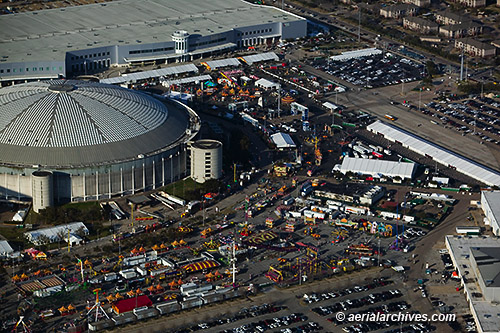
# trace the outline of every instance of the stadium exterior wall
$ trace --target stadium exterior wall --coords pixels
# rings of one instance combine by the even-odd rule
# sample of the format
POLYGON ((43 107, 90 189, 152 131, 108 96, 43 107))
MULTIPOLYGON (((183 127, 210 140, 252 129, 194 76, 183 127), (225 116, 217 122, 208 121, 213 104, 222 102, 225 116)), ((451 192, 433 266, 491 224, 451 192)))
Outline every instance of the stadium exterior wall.
MULTIPOLYGON (((186 176, 186 148, 182 145, 173 148, 161 153, 138 160, 83 169, 74 169, 52 170, 53 174, 52 183, 55 203, 59 203, 71 201, 82 201, 109 198, 113 196, 133 194, 140 191, 151 190, 186 176)), ((32 173, 38 169, 24 168, 16 168, 0 167, 0 198, 7 200, 26 200, 32 198, 32 173)))

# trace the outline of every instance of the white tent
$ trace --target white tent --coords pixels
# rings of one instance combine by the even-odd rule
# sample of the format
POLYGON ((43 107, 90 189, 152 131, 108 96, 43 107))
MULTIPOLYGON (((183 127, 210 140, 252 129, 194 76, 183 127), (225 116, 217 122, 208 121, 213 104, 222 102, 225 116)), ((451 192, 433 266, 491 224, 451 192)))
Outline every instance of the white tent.
POLYGON ((8 241, 4 240, 0 240, 0 257, 7 257, 14 252, 8 241))
POLYGON ((278 132, 278 133, 271 135, 271 139, 278 149, 291 148, 295 148, 296 146, 293 140, 289 134, 278 132))
POLYGON ((198 73, 198 68, 193 64, 185 64, 187 65, 182 65, 153 70, 133 73, 125 74, 119 77, 115 77, 103 79, 100 80, 100 83, 113 84, 118 84, 130 82, 136 82, 140 80, 145 80, 158 77, 176 75, 180 74, 193 72, 194 73, 198 73))
POLYGON ((428 156, 439 163, 454 168, 458 171, 472 178, 491 186, 500 185, 500 173, 456 153, 441 147, 434 143, 428 141, 412 133, 406 131, 396 126, 380 121, 377 121, 367 126, 367 130, 384 136, 384 138, 390 141, 399 143, 404 147, 424 156, 428 156))
POLYGON ((160 80, 161 84, 165 87, 168 87, 172 85, 187 84, 195 82, 202 82, 213 79, 210 75, 204 74, 206 75, 202 75, 189 77, 178 79, 166 80, 168 79, 160 80))
POLYGON ((17 211, 15 215, 13 216, 12 221, 19 222, 23 222, 27 212, 26 208, 21 210, 17 211))
POLYGON ((398 162, 382 160, 357 158, 345 157, 340 167, 340 172, 344 173, 351 172, 366 175, 370 175, 378 178, 382 176, 394 177, 398 176, 404 179, 411 179, 416 169, 416 165, 414 163, 398 162))
POLYGON ((277 89, 281 86, 280 85, 276 83, 263 78, 261 78, 255 82, 255 86, 258 87, 268 89, 277 89))
POLYGON ((65 238, 66 242, 69 242, 71 246, 79 245, 83 243, 83 239, 79 236, 75 234, 71 233, 70 232, 69 239, 68 241, 68 237, 65 238))
POLYGON ((275 61, 279 60, 278 56, 273 52, 268 52, 266 53, 256 54, 242 57, 247 64, 251 65, 254 63, 259 62, 272 60, 275 61))
POLYGON ((81 222, 76 222, 68 224, 56 226, 32 231, 24 233, 24 236, 31 242, 36 245, 43 245, 43 238, 46 237, 49 243, 57 242, 59 240, 67 240, 68 233, 76 233, 81 229, 85 235, 89 235, 89 231, 85 225, 81 222))
POLYGON ((325 108, 332 112, 337 110, 340 108, 335 104, 330 102, 326 102, 322 104, 325 108))
POLYGON ((212 71, 223 67, 237 67, 241 65, 237 58, 226 58, 228 59, 224 59, 208 61, 206 63, 212 71))

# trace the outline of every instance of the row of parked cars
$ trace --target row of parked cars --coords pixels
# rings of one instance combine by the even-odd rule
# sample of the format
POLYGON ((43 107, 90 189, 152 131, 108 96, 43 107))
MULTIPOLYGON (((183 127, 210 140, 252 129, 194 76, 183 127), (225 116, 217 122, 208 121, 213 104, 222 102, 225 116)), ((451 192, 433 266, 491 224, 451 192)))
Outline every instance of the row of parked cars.
POLYGON ((308 304, 314 303, 332 298, 336 298, 345 296, 350 294, 357 293, 373 289, 379 287, 387 285, 393 282, 384 278, 379 279, 374 279, 372 283, 369 283, 363 286, 354 286, 354 287, 336 291, 326 292, 319 295, 314 293, 312 294, 304 294, 303 299, 308 304))
POLYGON ((434 113, 426 109, 421 110, 423 113, 438 118, 443 122, 454 127, 464 135, 469 133, 480 136, 482 140, 490 142, 498 143, 499 141, 486 135, 484 132, 488 132, 494 135, 500 135, 500 130, 496 127, 500 125, 500 111, 494 109, 479 103, 473 100, 468 100, 461 102, 455 102, 445 105, 435 102, 429 102, 426 106, 440 113, 434 113), (473 105, 479 108, 471 107, 473 105), (489 115, 485 114, 484 112, 489 113, 489 115))
POLYGON ((177 333, 185 333, 197 331, 204 330, 227 324, 231 323, 248 318, 256 317, 267 314, 271 313, 275 313, 287 308, 284 306, 277 306, 273 304, 266 304, 268 303, 260 305, 251 307, 252 308, 242 308, 239 312, 232 316, 226 316, 222 318, 216 318, 209 321, 197 324, 187 328, 182 329, 177 331, 177 333))
POLYGON ((406 239, 425 236, 427 232, 417 228, 409 227, 411 228, 406 229, 403 236, 406 239))
POLYGON ((322 316, 326 316, 341 311, 347 311, 353 309, 362 307, 368 304, 373 304, 390 300, 402 296, 402 293, 398 290, 390 290, 379 293, 374 293, 364 297, 352 299, 348 299, 344 301, 338 302, 328 306, 322 306, 312 309, 312 311, 322 316))
POLYGON ((252 323, 247 324, 237 327, 233 329, 228 329, 221 332, 226 333, 264 332, 270 330, 281 328, 281 332, 316 332, 322 330, 322 327, 318 324, 314 322, 310 322, 293 328, 284 328, 295 323, 304 322, 308 320, 307 316, 300 313, 292 313, 292 314, 284 316, 267 319, 252 323))
POLYGON ((470 332, 476 332, 477 330, 475 322, 472 316, 473 315, 467 314, 469 315, 463 315, 463 319, 466 326, 465 327, 465 331, 470 332))
MULTIPOLYGON (((389 313, 397 311, 405 311, 411 307, 406 301, 395 301, 397 302, 392 302, 385 304, 380 305, 356 312, 355 314, 359 314, 384 313, 389 313)), ((326 319, 336 325, 341 325, 346 323, 341 321, 340 321, 334 316, 326 319)))
POLYGON ((404 326, 400 328, 390 330, 385 332, 386 333, 423 333, 430 332, 435 330, 435 327, 431 325, 428 323, 414 323, 416 324, 411 324, 407 326, 404 326))

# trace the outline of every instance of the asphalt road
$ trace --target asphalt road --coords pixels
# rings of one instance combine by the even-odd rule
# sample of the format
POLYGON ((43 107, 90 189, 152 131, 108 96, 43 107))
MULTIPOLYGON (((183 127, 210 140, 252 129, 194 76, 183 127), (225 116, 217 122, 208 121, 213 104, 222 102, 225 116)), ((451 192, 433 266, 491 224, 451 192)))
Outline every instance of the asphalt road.
MULTIPOLYGON (((380 119, 385 120, 384 115, 390 114, 396 117, 395 125, 422 137, 443 147, 451 150, 494 169, 500 170, 500 163, 496 156, 492 151, 497 149, 496 145, 480 144, 477 138, 473 136, 462 136, 460 132, 442 125, 432 124, 429 117, 419 112, 400 105, 391 105, 391 101, 401 102, 408 101, 413 105, 418 105, 419 97, 419 92, 410 90, 419 84, 417 82, 405 84, 405 94, 401 96, 401 85, 387 87, 375 89, 358 91, 348 91, 347 93, 338 95, 338 102, 353 110, 361 110, 377 116, 380 119)), ((423 92, 421 98, 421 105, 431 100, 435 96, 430 92, 423 92)), ((334 102, 336 96, 330 96, 329 101, 334 102)))

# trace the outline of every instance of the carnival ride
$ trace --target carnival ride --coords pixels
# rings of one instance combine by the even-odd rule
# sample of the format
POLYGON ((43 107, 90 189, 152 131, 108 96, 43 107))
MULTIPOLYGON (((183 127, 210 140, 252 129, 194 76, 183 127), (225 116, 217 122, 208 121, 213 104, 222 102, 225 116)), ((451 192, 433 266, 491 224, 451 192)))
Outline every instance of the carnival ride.
POLYGON ((183 248, 181 247, 186 247, 187 245, 187 243, 183 240, 182 239, 178 241, 177 240, 173 240, 175 241, 171 243, 171 245, 174 249, 183 248))
POLYGON ((353 255, 366 256, 371 256, 375 254, 376 256, 377 252, 372 247, 366 244, 360 243, 362 244, 356 244, 348 245, 350 246, 346 249, 346 253, 353 255))
POLYGON ((354 270, 356 268, 352 264, 348 258, 342 258, 337 260, 333 258, 330 262, 329 266, 331 270, 335 273, 342 271, 346 272, 354 270))
POLYGON ((61 316, 71 315, 71 314, 75 313, 76 309, 72 304, 69 304, 67 307, 63 306, 58 309, 59 313, 60 311, 61 316))
POLYGON ((343 227, 336 227, 331 233, 332 239, 333 237, 332 244, 341 242, 348 238, 349 234, 348 230, 343 227))
POLYGON ((296 99, 293 97, 287 94, 286 96, 285 94, 285 96, 281 98, 281 102, 284 104, 290 104, 294 102, 295 102, 296 99))
POLYGON ((207 251, 212 252, 218 251, 219 248, 221 244, 217 241, 215 241, 212 239, 209 240, 211 241, 205 242, 204 241, 203 246, 207 251))
POLYGON ((96 296, 95 303, 88 311, 87 313, 87 317, 94 319, 95 317, 95 322, 99 321, 101 318, 105 317, 108 319, 110 319, 108 315, 103 308, 100 300, 99 299, 99 290, 95 289, 94 292, 96 296), (95 315, 89 316, 93 313, 91 312, 95 312, 95 315))
POLYGON ((224 276, 218 271, 217 271, 214 273, 209 272, 207 275, 206 273, 205 277, 207 282, 214 282, 223 278, 224 276))
POLYGON ((318 249, 312 246, 306 246, 306 254, 292 259, 287 259, 282 257, 278 258, 278 263, 270 265, 268 271, 265 275, 267 278, 276 283, 299 281, 307 277, 307 274, 313 276, 323 272, 322 268, 324 263, 319 259, 318 249))
POLYGON ((29 326, 29 325, 26 324, 24 320, 24 316, 20 316, 19 320, 17 322, 11 332, 20 332, 18 331, 25 333, 31 333, 32 331, 29 326), (21 328, 21 330, 18 329, 21 328))

